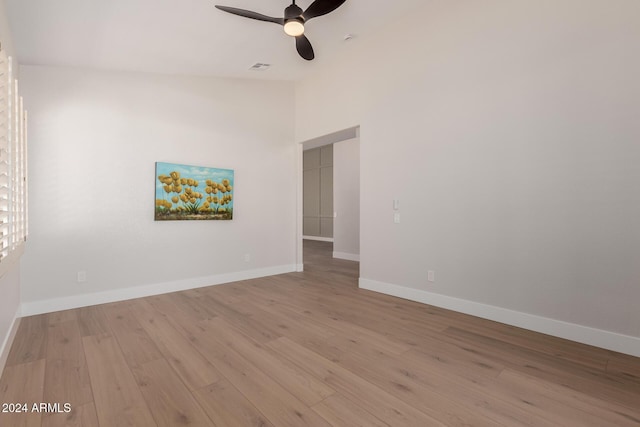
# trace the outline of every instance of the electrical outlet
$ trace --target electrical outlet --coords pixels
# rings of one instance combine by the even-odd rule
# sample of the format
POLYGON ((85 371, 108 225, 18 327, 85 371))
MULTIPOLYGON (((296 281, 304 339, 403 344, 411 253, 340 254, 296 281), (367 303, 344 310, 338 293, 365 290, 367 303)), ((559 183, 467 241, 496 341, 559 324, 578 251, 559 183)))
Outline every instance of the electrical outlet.
POLYGON ((87 276, 86 271, 78 271, 77 274, 77 282, 79 283, 83 283, 87 281, 87 276))
POLYGON ((431 270, 429 270, 427 280, 430 282, 435 282, 435 272, 431 270))
POLYGON ((243 257, 245 263, 249 263, 251 260, 251 255, 249 254, 245 254, 243 257))
POLYGON ((394 213, 394 216, 393 221, 395 224, 399 224, 400 222, 400 213, 394 213))

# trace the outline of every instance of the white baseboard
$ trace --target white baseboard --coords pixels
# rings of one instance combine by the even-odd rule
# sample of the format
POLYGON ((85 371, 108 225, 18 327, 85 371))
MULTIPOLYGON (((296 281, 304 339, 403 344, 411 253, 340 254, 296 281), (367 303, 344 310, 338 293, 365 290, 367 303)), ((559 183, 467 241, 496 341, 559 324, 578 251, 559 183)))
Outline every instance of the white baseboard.
POLYGON ((305 240, 309 240, 325 242, 334 242, 334 239, 332 238, 321 237, 313 236, 303 236, 304 241, 305 240))
POLYGON ((79 295, 35 301, 23 302, 22 307, 22 315, 27 316, 64 310, 126 300, 174 292, 257 278, 293 272, 297 270, 295 265, 278 266, 223 274, 154 284, 79 295))
POLYGON ((389 284, 368 279, 360 278, 359 283, 360 288, 374 291, 471 315, 546 334, 634 356, 640 357, 640 338, 566 322, 471 301, 392 284, 389 284))
POLYGON ((334 250, 333 254, 333 258, 343 259, 346 260, 359 262, 360 260, 360 256, 359 254, 355 254, 340 252, 335 252, 334 250))
POLYGON ((297 264, 296 272, 304 272, 304 264, 297 264))
POLYGON ((11 325, 4 339, 0 348, 0 377, 3 371, 14 339, 21 320, 20 313, 20 308, 19 307, 15 315, 11 325))

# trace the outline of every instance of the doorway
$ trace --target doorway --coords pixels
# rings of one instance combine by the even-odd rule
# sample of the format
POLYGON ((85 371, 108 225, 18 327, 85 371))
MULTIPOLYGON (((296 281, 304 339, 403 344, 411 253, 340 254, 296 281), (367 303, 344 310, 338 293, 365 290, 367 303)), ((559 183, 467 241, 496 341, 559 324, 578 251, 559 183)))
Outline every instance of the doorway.
POLYGON ((334 269, 341 266, 348 267, 353 271, 354 264, 360 261, 360 150, 359 127, 355 127, 301 143, 299 151, 299 173, 298 240, 298 261, 299 271, 334 269), (332 154, 331 162, 327 158, 327 152, 332 154), (305 160, 310 160, 315 163, 305 165, 305 160), (327 186, 331 186, 331 191, 327 193, 327 186), (313 196, 306 193, 316 191, 313 196))

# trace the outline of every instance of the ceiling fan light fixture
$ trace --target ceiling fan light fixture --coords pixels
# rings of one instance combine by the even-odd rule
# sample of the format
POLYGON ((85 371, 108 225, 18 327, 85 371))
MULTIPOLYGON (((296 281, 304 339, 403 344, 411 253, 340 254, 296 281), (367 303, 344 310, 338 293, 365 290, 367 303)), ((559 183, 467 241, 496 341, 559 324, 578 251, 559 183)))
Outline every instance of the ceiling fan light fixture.
POLYGON ((347 1, 345 0, 314 0, 304 12, 297 4, 295 0, 291 0, 292 4, 285 8, 283 18, 267 16, 256 12, 227 6, 215 5, 216 8, 225 12, 246 18, 273 23, 284 27, 284 32, 295 39, 295 44, 298 54, 304 59, 310 61, 315 58, 314 50, 308 38, 306 37, 304 24, 311 19, 325 15, 334 11, 347 1))
POLYGON ((304 34, 304 25, 302 21, 298 19, 290 19, 285 22, 284 27, 284 31, 288 36, 296 37, 300 36, 304 34))

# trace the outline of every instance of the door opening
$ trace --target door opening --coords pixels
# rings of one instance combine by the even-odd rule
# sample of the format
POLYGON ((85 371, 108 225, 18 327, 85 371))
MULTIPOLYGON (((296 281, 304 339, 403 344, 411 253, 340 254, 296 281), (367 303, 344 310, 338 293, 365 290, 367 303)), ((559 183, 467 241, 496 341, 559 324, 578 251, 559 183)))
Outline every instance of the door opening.
POLYGON ((298 249, 298 271, 334 266, 346 261, 360 261, 360 149, 359 126, 301 143, 299 158, 298 249))

